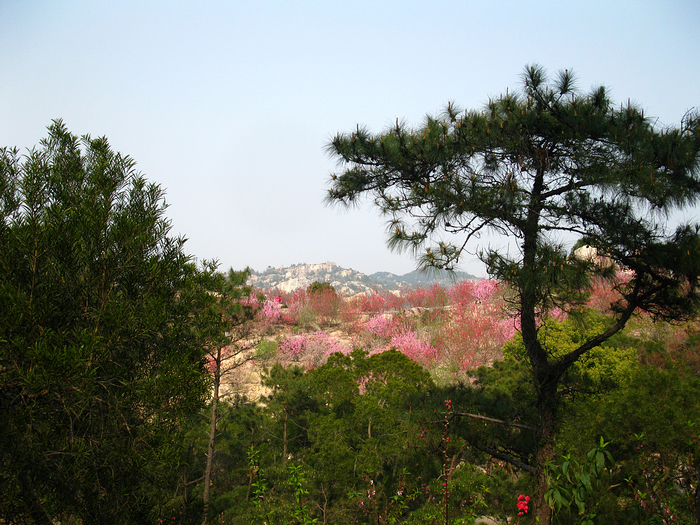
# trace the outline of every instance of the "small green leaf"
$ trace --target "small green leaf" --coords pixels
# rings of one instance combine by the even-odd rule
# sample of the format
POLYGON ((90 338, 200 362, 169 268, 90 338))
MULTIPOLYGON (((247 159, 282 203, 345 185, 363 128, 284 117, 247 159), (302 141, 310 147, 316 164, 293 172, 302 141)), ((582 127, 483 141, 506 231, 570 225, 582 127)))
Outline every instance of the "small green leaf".
POLYGON ((596 474, 599 476, 603 473, 605 465, 605 457, 602 451, 598 451, 595 458, 596 460, 595 466, 596 470, 596 474))

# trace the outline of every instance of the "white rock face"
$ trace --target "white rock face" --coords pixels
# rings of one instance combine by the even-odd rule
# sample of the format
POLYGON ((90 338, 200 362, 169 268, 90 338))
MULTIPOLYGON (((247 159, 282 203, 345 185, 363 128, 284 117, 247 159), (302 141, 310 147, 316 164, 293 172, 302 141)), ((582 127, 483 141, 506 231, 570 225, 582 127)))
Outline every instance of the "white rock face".
POLYGON ((574 251, 574 255, 579 259, 593 263, 602 268, 608 268, 615 265, 614 264, 613 260, 608 257, 599 255, 599 254, 596 248, 588 245, 585 245, 574 251))
MULTIPOLYGON (((450 287, 455 282, 455 276, 449 276, 424 275, 413 272, 400 276, 387 272, 378 272, 369 276, 355 270, 340 267, 331 261, 318 264, 299 264, 288 267, 274 268, 270 267, 263 272, 253 272, 247 283, 260 290, 278 290, 285 293, 289 293, 301 288, 306 288, 314 282, 328 282, 339 293, 346 296, 385 290, 395 292, 399 292, 404 289, 419 286, 429 286, 435 283, 450 287)), ((475 279, 475 277, 460 271, 457 280, 466 279, 475 279)))
POLYGON ((330 261, 318 264, 305 264, 295 265, 287 268, 269 269, 262 273, 252 275, 249 280, 249 284, 259 289, 276 289, 288 293, 292 292, 300 288, 306 288, 314 282, 329 282, 340 294, 349 295, 373 290, 377 286, 368 276, 354 270, 342 268, 330 261))

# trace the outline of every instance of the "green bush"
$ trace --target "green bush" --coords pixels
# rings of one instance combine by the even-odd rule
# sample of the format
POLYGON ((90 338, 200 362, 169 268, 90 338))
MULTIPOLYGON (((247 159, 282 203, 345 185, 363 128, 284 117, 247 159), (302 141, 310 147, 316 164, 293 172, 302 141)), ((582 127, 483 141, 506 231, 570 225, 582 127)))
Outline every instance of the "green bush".
POLYGON ((277 354, 278 344, 276 341, 269 339, 262 339, 258 344, 255 350, 255 359, 261 361, 265 362, 270 360, 274 358, 277 354))

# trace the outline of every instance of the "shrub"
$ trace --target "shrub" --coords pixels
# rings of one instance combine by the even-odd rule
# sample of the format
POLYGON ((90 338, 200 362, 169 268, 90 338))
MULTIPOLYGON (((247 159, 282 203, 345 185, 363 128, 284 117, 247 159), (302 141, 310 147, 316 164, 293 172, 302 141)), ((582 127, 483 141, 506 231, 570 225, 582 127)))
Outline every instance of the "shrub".
POLYGON ((447 306, 449 297, 442 286, 435 284, 429 287, 419 287, 411 288, 402 292, 402 294, 405 298, 406 304, 411 307, 426 308, 442 308, 447 306))
POLYGON ((396 320, 393 316, 385 314, 375 315, 368 320, 366 327, 369 332, 375 336, 383 338, 390 338, 396 331, 398 324, 396 320))
POLYGON ((267 299, 264 301, 263 306, 260 312, 261 317, 264 321, 269 322, 278 322, 281 318, 281 310, 282 306, 280 297, 276 296, 273 300, 267 299))
POLYGON ((306 291, 308 295, 312 295, 317 293, 330 292, 336 294, 335 290, 329 282, 323 282, 316 281, 308 286, 306 291))
POLYGON ((342 299, 333 288, 328 285, 328 287, 316 287, 315 291, 311 292, 307 289, 298 289, 288 298, 288 304, 289 319, 292 323, 307 327, 320 326, 333 324, 340 314, 340 308, 342 299))
POLYGON ((282 315, 282 302, 281 297, 277 295, 271 299, 269 298, 263 299, 262 304, 257 316, 259 325, 258 327, 261 334, 270 334, 274 325, 279 323, 283 320, 282 315))
POLYGON ((307 293, 307 299, 310 309, 317 317, 319 324, 324 325, 333 324, 338 317, 340 312, 340 304, 342 299, 330 285, 327 287, 322 287, 312 292, 307 293))
POLYGON ((493 298, 495 293, 498 289, 498 284, 496 280, 481 279, 479 280, 464 280, 457 283, 450 288, 447 293, 452 304, 458 306, 465 306, 472 303, 489 303, 493 298))
POLYGON ((306 333, 289 337, 282 340, 279 345, 279 349, 283 355, 295 362, 299 361, 306 348, 309 336, 306 333))
POLYGON ((329 355, 338 352, 345 354, 351 349, 326 331, 315 331, 317 332, 305 333, 291 336, 282 340, 279 344, 279 349, 283 355, 292 360, 293 362, 302 364, 310 368, 318 367, 324 363, 329 355))
POLYGON ((370 314, 375 314, 387 311, 400 309, 403 305, 405 301, 402 297, 398 296, 393 293, 385 291, 383 292, 373 291, 372 293, 359 295, 351 300, 358 302, 360 312, 370 314))
POLYGON ((262 339, 258 344, 255 350, 255 359, 262 361, 267 361, 275 357, 277 353, 278 345, 275 341, 268 339, 262 339))
POLYGON ((434 362, 439 352, 423 337, 412 330, 405 329, 391 337, 390 343, 387 346, 379 347, 370 353, 375 354, 391 349, 395 349, 402 353, 417 363, 426 366, 434 362))
POLYGON ((473 304, 469 307, 453 309, 450 321, 443 324, 440 329, 435 331, 433 338, 434 345, 441 349, 440 361, 445 361, 451 368, 469 370, 490 362, 501 357, 501 347, 515 335, 517 328, 515 320, 503 317, 498 309, 489 305, 473 304))

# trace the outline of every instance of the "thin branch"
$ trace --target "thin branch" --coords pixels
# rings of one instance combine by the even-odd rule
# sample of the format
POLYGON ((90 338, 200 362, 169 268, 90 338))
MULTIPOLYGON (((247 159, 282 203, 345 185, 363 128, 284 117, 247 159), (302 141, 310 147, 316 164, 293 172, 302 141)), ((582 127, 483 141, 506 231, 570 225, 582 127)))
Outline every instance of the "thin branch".
POLYGON ((526 425, 514 422, 507 421, 470 413, 460 412, 454 412, 452 416, 460 416, 469 417, 499 424, 513 427, 531 431, 536 431, 533 427, 526 425))

